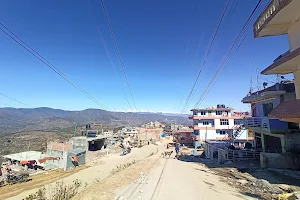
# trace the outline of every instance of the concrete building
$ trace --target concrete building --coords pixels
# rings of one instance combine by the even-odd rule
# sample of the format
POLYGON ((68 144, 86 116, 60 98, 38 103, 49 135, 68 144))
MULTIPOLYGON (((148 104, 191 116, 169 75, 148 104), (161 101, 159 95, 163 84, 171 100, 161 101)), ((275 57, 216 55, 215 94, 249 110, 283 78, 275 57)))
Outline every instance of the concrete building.
POLYGON ((76 156, 79 165, 85 164, 86 156, 86 149, 80 147, 78 148, 73 148, 73 146, 71 142, 66 143, 51 142, 47 143, 47 156, 54 158, 59 158, 57 159, 46 160, 45 163, 45 170, 59 168, 66 170, 73 168, 76 166, 72 161, 72 156, 76 156))
POLYGON ((138 132, 138 128, 136 127, 124 127, 126 128, 122 128, 122 132, 120 132, 124 135, 132 137, 133 136, 137 136, 138 132))
MULTIPOLYGON (((266 167, 293 168, 300 168, 298 156, 300 149, 299 122, 300 124, 300 20, 299 12, 300 4, 300 0, 272 0, 257 19, 254 25, 254 38, 269 36, 275 36, 287 34, 289 42, 289 50, 279 56, 265 69, 260 73, 265 75, 276 74, 282 75, 291 73, 294 75, 295 93, 296 99, 283 99, 277 100, 273 98, 273 109, 270 104, 264 108, 271 120, 268 128, 279 125, 278 118, 282 121, 279 128, 281 129, 286 128, 286 132, 280 131, 280 145, 278 138, 278 132, 274 135, 271 130, 273 137, 271 137, 271 141, 262 141, 263 147, 262 145, 263 150, 269 150, 267 145, 271 145, 277 149, 281 149, 281 153, 261 153, 261 166, 266 167), (293 132, 290 131, 291 126, 293 126, 293 132), (272 124, 276 119, 276 125, 272 124), (297 123, 298 125, 293 125, 290 123, 297 123)), ((264 134, 261 140, 267 140, 271 136, 265 137, 264 134)), ((277 90, 273 95, 276 93, 281 96, 285 94, 280 94, 277 90)))
POLYGON ((178 131, 174 134, 173 139, 176 143, 184 144, 186 146, 192 146, 194 145, 193 130, 194 129, 183 129, 179 130, 176 130, 178 131))
MULTIPOLYGON (((275 36, 279 35, 288 34, 289 46, 289 50, 281 55, 275 59, 273 63, 260 73, 265 75, 274 74, 288 74, 293 73, 294 77, 296 96, 296 100, 286 101, 282 102, 270 115, 285 121, 300 123, 300 54, 300 14, 299 16, 300 0, 272 0, 261 14, 256 21, 254 25, 254 38, 269 36, 275 36)), ((267 50, 267 46, 265 50, 267 50)))
POLYGON ((238 114, 233 114, 232 112, 233 108, 225 107, 225 105, 217 105, 217 107, 192 109, 193 114, 194 115, 188 118, 193 120, 193 124, 192 128, 194 129, 194 143, 195 147, 199 146, 202 143, 206 141, 211 141, 234 140, 234 142, 241 143, 248 141, 252 141, 254 138, 248 135, 248 131, 242 128, 243 120, 245 116, 238 114))
MULTIPOLYGON (((293 142, 298 142, 289 139, 292 135, 295 136, 295 134, 291 134, 299 129, 298 124, 292 123, 290 122, 280 121, 279 118, 269 117, 269 114, 281 104, 281 103, 295 99, 295 90, 294 83, 288 82, 287 83, 281 82, 283 83, 278 83, 272 86, 256 92, 250 93, 245 97, 242 100, 243 103, 250 103, 251 107, 252 117, 245 119, 245 126, 249 131, 254 133, 254 142, 256 149, 260 149, 264 152, 279 153, 283 153, 289 150, 293 147, 293 142)), ((298 137, 300 138, 300 134, 298 137)))

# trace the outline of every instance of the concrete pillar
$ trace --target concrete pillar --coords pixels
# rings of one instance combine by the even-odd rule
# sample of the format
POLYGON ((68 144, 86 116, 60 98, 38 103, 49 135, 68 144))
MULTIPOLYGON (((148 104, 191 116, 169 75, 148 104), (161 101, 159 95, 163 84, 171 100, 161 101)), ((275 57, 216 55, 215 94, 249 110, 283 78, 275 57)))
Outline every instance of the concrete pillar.
POLYGON ((67 169, 67 162, 68 156, 66 151, 63 151, 63 163, 62 161, 63 165, 64 166, 62 166, 65 172, 67 169))
POLYGON ((261 134, 261 139, 263 152, 265 152, 266 148, 265 150, 265 135, 263 134, 261 134))
POLYGON ((300 37, 299 33, 300 29, 300 21, 296 21, 298 22, 292 24, 290 28, 289 26, 288 35, 290 50, 291 52, 295 50, 299 47, 300 47, 300 37))
POLYGON ((296 99, 300 99, 300 69, 298 69, 298 70, 294 72, 294 79, 295 89, 296 95, 296 99))
POLYGON ((285 137, 281 137, 280 140, 281 141, 282 153, 285 153, 286 152, 285 147, 285 137))

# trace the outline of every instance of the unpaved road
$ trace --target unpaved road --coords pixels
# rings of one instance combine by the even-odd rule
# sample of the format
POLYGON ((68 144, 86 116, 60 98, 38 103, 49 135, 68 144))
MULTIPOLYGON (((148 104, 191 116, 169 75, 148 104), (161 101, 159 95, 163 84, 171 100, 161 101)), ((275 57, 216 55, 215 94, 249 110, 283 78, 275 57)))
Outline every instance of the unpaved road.
MULTIPOLYGON (((95 166, 84 169, 67 177, 60 179, 62 181, 66 184, 72 184, 73 181, 77 179, 80 180, 83 185, 87 184, 88 185, 93 183, 96 181, 100 181, 106 178, 111 174, 111 170, 115 168, 117 164, 118 165, 130 162, 134 160, 138 161, 148 157, 151 153, 155 153, 159 147, 154 145, 148 145, 150 146, 145 146, 139 149, 135 149, 129 154, 124 156, 116 155, 112 155, 107 158, 103 158, 104 163, 100 165, 95 166)), ((14 193, 10 195, 5 193, 5 197, 11 197, 6 199, 15 200, 19 200, 24 198, 36 192, 38 188, 31 189, 29 190, 23 191, 22 184, 18 185, 21 193, 17 195, 14 193)), ((55 186, 55 182, 50 183, 46 183, 45 186, 46 189, 52 188, 55 186)), ((0 199, 4 199, 2 196, 0 199)), ((27 183, 30 184, 30 181, 27 183)))
POLYGON ((147 177, 146 183, 134 182, 128 186, 121 188, 115 192, 115 197, 120 197, 129 200, 143 199, 144 200, 161 200, 172 199, 177 200, 186 199, 190 200, 223 199, 221 200, 254 199, 240 193, 235 189, 220 181, 218 176, 214 174, 206 172, 206 168, 198 164, 185 162, 170 158, 171 159, 166 159, 160 158, 161 162, 155 167, 147 177))

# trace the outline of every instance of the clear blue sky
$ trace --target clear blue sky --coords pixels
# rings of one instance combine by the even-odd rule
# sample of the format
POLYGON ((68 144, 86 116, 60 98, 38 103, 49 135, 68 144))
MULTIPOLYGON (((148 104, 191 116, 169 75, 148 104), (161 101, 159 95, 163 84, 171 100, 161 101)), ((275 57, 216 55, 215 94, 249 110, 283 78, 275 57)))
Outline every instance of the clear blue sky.
MULTIPOLYGON (((137 108, 141 110, 180 112, 183 105, 179 103, 182 97, 186 98, 191 88, 208 47, 223 9, 227 1, 199 1, 199 5, 195 16, 193 17, 196 1, 169 0, 169 1, 150 0, 131 1, 117 0, 111 1, 105 0, 106 7, 127 74, 137 108), (200 43, 198 56, 195 51, 200 43), (210 8, 212 12, 209 16, 210 8)), ((70 79, 78 84, 111 110, 125 110, 129 109, 105 51, 102 44, 86 0, 20 1, 22 0, 2 1, 0 9, 0 21, 67 75, 70 79)), ((82 94, 0 31, 0 91, 10 96, 35 107, 44 106, 72 110, 79 110, 87 108, 98 108, 96 104, 82 94)), ((256 74, 269 65, 280 54, 288 50, 288 41, 286 36, 253 39, 252 23, 249 34, 241 48, 222 74, 200 107, 212 106, 218 103, 223 103, 241 110, 248 109, 248 105, 243 105, 240 101, 249 91, 250 78, 253 77, 253 86, 257 88, 256 74)), ((257 1, 240 1, 232 17, 226 16, 199 80, 199 88, 190 106, 194 105, 223 59, 234 39, 254 7, 257 1)), ((129 93, 105 19, 100 0, 90 0, 104 37, 129 99, 131 101, 129 93)), ((16 107, 24 106, 0 96, 0 101, 16 107)), ((265 79, 274 80, 272 76, 260 77, 265 79)), ((1 102, 0 107, 7 107, 1 102)), ((235 1, 231 0, 231 7, 235 1)))

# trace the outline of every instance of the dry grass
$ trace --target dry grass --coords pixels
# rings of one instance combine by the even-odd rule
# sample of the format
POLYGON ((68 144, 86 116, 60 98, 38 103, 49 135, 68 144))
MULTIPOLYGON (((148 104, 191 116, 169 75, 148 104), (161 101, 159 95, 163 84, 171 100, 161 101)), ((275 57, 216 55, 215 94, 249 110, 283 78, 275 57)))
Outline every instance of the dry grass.
POLYGON ((80 166, 73 169, 66 171, 59 170, 55 170, 40 174, 35 175, 30 177, 32 179, 27 182, 12 185, 8 185, 1 187, 0 188, 0 199, 5 199, 9 197, 15 196, 25 191, 26 191, 44 186, 46 184, 52 183, 63 178, 71 175, 83 169, 88 168, 85 166, 80 166))
POLYGON ((81 182, 76 179, 71 185, 67 185, 62 181, 58 182, 57 181, 55 187, 50 191, 48 191, 48 194, 45 188, 45 187, 40 188, 36 193, 32 194, 25 198, 25 200, 68 200, 75 196, 78 192, 79 187, 81 187, 81 182))

